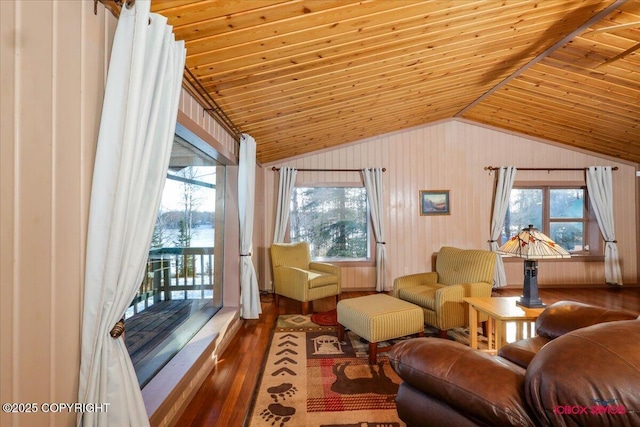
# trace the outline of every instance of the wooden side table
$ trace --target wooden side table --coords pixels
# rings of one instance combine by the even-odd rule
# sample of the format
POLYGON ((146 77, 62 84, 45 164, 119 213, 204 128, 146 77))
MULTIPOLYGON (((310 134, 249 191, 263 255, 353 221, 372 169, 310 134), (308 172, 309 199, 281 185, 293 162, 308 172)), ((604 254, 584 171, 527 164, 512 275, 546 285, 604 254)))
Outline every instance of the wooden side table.
MULTIPOLYGON (((531 323, 535 322, 537 318, 545 308, 530 309, 516 304, 518 297, 470 297, 463 300, 468 303, 469 309, 469 320, 470 348, 478 349, 478 330, 477 321, 479 313, 485 313, 489 318, 487 322, 488 351, 494 353, 504 345, 505 337, 505 327, 507 322, 517 322, 520 333, 523 325, 527 325, 529 331, 531 327, 531 323)), ((523 337, 519 334, 517 338, 523 337)))

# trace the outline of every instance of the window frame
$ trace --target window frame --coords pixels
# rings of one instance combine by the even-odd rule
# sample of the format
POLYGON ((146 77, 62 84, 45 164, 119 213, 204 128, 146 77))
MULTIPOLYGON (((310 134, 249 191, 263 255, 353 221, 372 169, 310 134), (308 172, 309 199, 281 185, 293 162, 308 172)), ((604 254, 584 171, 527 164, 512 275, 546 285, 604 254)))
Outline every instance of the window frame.
MULTIPOLYGON (((171 361, 185 350, 193 338, 207 333, 207 326, 224 308, 224 253, 225 249, 224 232, 226 217, 227 189, 227 166, 212 155, 212 148, 196 137, 192 138, 184 138, 180 133, 181 126, 177 124, 171 153, 174 157, 178 146, 178 153, 182 154, 181 160, 189 165, 180 163, 181 167, 200 167, 205 166, 215 168, 215 181, 211 182, 180 176, 169 171, 165 177, 165 184, 170 181, 212 190, 214 194, 208 193, 207 198, 215 204, 212 228, 215 232, 213 240, 206 246, 199 247, 193 246, 180 247, 182 254, 171 250, 175 247, 168 241, 160 247, 151 247, 148 256, 148 267, 159 261, 162 268, 152 267, 158 271, 152 271, 153 277, 152 281, 164 282, 163 291, 152 296, 145 295, 141 301, 137 296, 127 311, 126 320, 142 313, 152 305, 174 300, 206 300, 206 304, 191 313, 178 328, 173 330, 171 339, 165 339, 162 344, 150 348, 148 354, 140 359, 134 366, 139 385, 144 390, 159 375, 166 369, 170 369, 171 361), (179 278, 171 274, 172 258, 176 259, 183 255, 186 264, 188 258, 208 257, 210 263, 206 268, 211 269, 212 273, 204 273, 202 269, 198 272, 198 266, 194 266, 194 271, 188 279, 186 275, 179 278), (207 276, 211 283, 196 284, 196 278, 199 274, 201 279, 207 276), (182 278, 182 289, 174 290, 168 283, 174 281, 179 285, 182 278), (188 295, 195 290, 201 292, 201 299, 188 295), (184 292, 184 298, 173 294, 177 292, 184 292), (192 285, 187 285, 189 278, 193 279, 192 285), (207 297, 211 290, 211 298, 207 297), (154 302, 148 303, 152 297, 154 302), (185 153, 192 157, 185 157, 185 153), (190 286, 195 289, 186 289, 190 286)), ((156 326, 149 333, 163 332, 164 328, 156 326)), ((165 193, 157 212, 162 213, 165 193)), ((132 357, 132 348, 126 343, 126 349, 132 357)), ((165 309, 161 312, 168 315, 173 311, 165 309)), ((173 271, 178 268, 174 263, 173 271)), ((207 264, 200 264, 201 269, 207 264)))
MULTIPOLYGON (((513 185, 512 189, 538 189, 542 190, 542 232, 547 235, 550 235, 550 227, 551 223, 571 222, 584 222, 584 234, 583 238, 584 246, 588 245, 589 249, 587 250, 571 252, 571 258, 548 260, 549 261, 569 262, 573 259, 583 261, 588 260, 601 261, 604 257, 602 238, 595 214, 591 206, 588 189, 585 182, 551 182, 529 181, 516 181, 513 185), (583 209, 584 215, 584 219, 570 218, 551 218, 550 213, 550 195, 552 189, 580 189, 584 191, 584 204, 583 209)), ((511 259, 510 256, 502 259, 511 259)))
MULTIPOLYGON (((366 267, 375 266, 375 238, 371 219, 369 202, 367 197, 366 206, 367 238, 368 244, 368 258, 364 259, 318 258, 312 256, 312 261, 317 262, 325 262, 341 266, 353 267, 368 266, 366 267)), ((316 183, 309 183, 301 182, 294 185, 294 190, 300 188, 362 188, 366 192, 366 188, 362 182, 338 182, 316 183)), ((287 242, 291 242, 291 215, 293 212, 291 211, 289 220, 287 224, 285 239, 287 242)))

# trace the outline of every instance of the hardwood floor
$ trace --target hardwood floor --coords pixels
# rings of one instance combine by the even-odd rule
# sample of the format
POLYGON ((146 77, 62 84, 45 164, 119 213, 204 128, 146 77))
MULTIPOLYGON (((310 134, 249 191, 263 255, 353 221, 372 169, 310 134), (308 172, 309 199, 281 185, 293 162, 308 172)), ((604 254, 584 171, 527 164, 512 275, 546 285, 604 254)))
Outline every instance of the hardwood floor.
MULTIPOLYGON (((259 377, 262 360, 278 315, 300 313, 300 304, 282 297, 279 310, 275 308, 272 295, 261 296, 263 314, 259 320, 245 320, 238 333, 234 338, 214 369, 208 376, 178 422, 177 426, 238 427, 243 426, 250 406, 250 402, 259 377)), ((640 287, 612 287, 595 289, 570 288, 562 289, 539 289, 540 298, 547 304, 562 300, 571 300, 618 309, 640 314, 640 287)), ((314 311, 325 311, 335 308, 335 301, 331 298, 314 302, 314 311)), ((495 292, 495 296, 520 296, 521 289, 502 289, 495 292)), ((342 298, 351 298, 368 294, 374 292, 343 292, 342 298)))

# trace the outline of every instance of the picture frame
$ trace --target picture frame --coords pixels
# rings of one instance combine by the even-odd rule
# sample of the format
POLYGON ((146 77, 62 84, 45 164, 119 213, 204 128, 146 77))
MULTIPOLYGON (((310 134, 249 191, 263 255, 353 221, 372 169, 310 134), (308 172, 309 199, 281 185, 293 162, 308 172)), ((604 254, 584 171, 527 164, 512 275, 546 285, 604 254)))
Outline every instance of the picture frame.
POLYGON ((421 216, 434 215, 450 215, 450 199, 449 190, 422 190, 420 193, 420 212, 421 216))

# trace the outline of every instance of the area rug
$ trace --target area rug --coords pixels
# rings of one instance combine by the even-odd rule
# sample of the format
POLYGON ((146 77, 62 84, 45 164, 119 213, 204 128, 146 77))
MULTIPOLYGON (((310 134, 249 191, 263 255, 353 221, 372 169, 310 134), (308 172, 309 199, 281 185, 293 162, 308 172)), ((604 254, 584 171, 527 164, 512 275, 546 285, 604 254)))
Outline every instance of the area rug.
POLYGON ((351 333, 347 333, 344 342, 338 342, 335 327, 318 325, 312 322, 310 316, 298 315, 279 316, 273 336, 247 425, 251 427, 266 426, 285 427, 338 427, 363 426, 400 427, 405 425, 397 416, 395 398, 401 380, 391 368, 386 353, 379 355, 376 366, 369 366, 367 355, 368 345, 351 333))
MULTIPOLYGON (((344 343, 337 340, 336 327, 319 325, 312 321, 314 315, 280 315, 265 360, 261 378, 246 425, 252 427, 268 426, 273 427, 353 427, 365 426, 398 427, 406 425, 397 417, 395 398, 401 380, 390 366, 387 353, 378 354, 378 363, 374 367, 368 364, 368 343, 350 332, 346 334, 344 343)), ((469 343, 465 330, 450 331, 450 338, 469 343)), ((437 330, 426 328, 425 336, 437 336, 437 330)), ((391 343, 379 343, 381 348, 391 343)))
POLYGON ((318 325, 325 326, 337 326, 337 311, 338 310, 334 309, 329 311, 313 313, 310 317, 312 322, 318 325))

